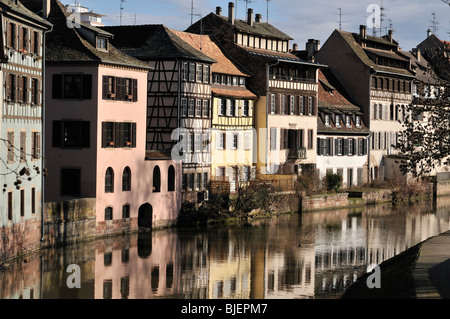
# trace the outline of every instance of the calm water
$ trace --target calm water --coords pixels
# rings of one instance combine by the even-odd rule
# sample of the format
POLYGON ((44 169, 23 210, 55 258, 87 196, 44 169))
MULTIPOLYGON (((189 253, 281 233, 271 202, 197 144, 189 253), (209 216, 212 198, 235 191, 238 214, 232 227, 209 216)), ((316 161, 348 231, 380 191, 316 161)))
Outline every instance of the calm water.
POLYGON ((74 298, 92 299, 113 298, 144 299, 169 298, 212 299, 225 298, 254 299, 337 298, 371 264, 378 264, 428 238, 450 229, 450 198, 439 199, 436 206, 429 202, 394 208, 388 205, 302 214, 286 215, 241 226, 216 226, 203 229, 178 229, 100 240, 57 249, 46 250, 28 257, 22 262, 14 263, 0 272, 0 298, 33 298, 37 299, 74 298), (72 264, 79 265, 81 288, 68 289, 67 280, 71 274, 67 272, 67 267, 72 264))

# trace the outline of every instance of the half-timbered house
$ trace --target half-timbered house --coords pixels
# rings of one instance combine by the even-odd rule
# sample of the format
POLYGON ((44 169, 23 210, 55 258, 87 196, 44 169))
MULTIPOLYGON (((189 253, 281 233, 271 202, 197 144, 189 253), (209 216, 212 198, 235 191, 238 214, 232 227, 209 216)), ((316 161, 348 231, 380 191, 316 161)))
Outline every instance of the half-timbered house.
POLYGON ((349 188, 353 186, 361 186, 367 182, 368 178, 368 139, 370 131, 364 124, 363 115, 359 107, 352 101, 351 97, 329 68, 324 68, 319 71, 319 91, 317 153, 317 167, 321 179, 323 179, 329 172, 340 175, 342 179, 342 185, 349 188))
POLYGON ((173 150, 176 145, 181 143, 182 152, 175 155, 182 155, 183 161, 183 176, 184 200, 191 201, 198 201, 199 194, 204 194, 209 185, 211 156, 209 147, 201 147, 210 143, 211 115, 211 66, 215 61, 183 40, 172 30, 162 25, 142 25, 138 26, 116 26, 101 28, 114 34, 113 44, 123 52, 149 64, 153 69, 149 72, 148 83, 147 140, 147 150, 173 150))
POLYGON ((230 185, 229 190, 234 193, 239 183, 245 183, 255 177, 254 154, 256 148, 253 142, 255 136, 254 129, 253 109, 257 96, 245 87, 250 76, 242 71, 228 59, 216 43, 207 35, 199 35, 186 32, 172 31, 179 37, 192 46, 216 61, 212 66, 212 116, 211 145, 197 146, 211 149, 211 182, 220 185, 230 185))
POLYGON ((367 27, 362 25, 359 33, 353 33, 340 30, 335 30, 322 47, 315 57, 318 62, 328 65, 353 98, 356 104, 360 106, 364 116, 364 121, 371 131, 369 164, 370 168, 370 180, 385 180, 385 159, 389 156, 397 153, 394 146, 402 137, 402 123, 404 119, 406 106, 412 102, 412 83, 416 75, 411 68, 410 59, 400 53, 399 45, 393 38, 392 30, 384 37, 375 37, 367 34, 367 27))
POLYGON ((0 56, 1 68, 0 77, 3 84, 0 96, 1 103, 0 114, 0 182, 2 189, 0 196, 0 226, 2 230, 0 241, 0 260, 10 257, 19 251, 36 248, 42 235, 43 210, 42 199, 43 189, 42 185, 43 167, 42 153, 43 117, 43 80, 44 54, 43 43, 44 33, 51 29, 51 24, 41 17, 28 10, 20 1, 0 0, 0 25, 1 29, 0 56))
POLYGON ((254 18, 252 9, 248 9, 246 20, 235 19, 234 3, 230 2, 228 8, 228 16, 223 16, 221 7, 217 7, 215 13, 211 13, 189 27, 186 31, 201 34, 212 34, 214 39, 226 52, 230 56, 241 65, 246 68, 251 75, 247 85, 259 98, 254 107, 255 125, 257 132, 258 155, 257 160, 257 174, 275 173, 290 174, 298 173, 307 168, 314 168, 316 161, 317 111, 317 94, 318 90, 317 73, 319 66, 314 63, 302 60, 289 51, 289 42, 292 38, 268 23, 262 22, 262 17, 259 13, 254 18))

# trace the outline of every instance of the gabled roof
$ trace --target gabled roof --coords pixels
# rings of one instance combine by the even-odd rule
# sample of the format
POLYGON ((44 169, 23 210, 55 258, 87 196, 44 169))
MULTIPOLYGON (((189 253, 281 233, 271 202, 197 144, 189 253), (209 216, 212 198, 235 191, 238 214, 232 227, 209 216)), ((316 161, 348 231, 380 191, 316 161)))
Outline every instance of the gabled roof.
POLYGON ((402 50, 402 54, 403 54, 411 59, 411 62, 412 66, 416 73, 416 77, 418 81, 425 83, 436 83, 437 81, 437 76, 433 70, 430 66, 425 56, 422 55, 419 60, 416 55, 411 52, 404 51, 404 53, 402 50))
MULTIPOLYGON (((336 33, 341 36, 343 40, 347 43, 352 50, 358 57, 362 63, 376 71, 381 72, 392 73, 404 76, 414 77, 414 73, 410 70, 385 66, 378 65, 371 60, 366 50, 369 50, 369 52, 373 53, 377 52, 378 55, 382 54, 387 55, 391 58, 404 59, 397 51, 384 50, 376 49, 366 48, 362 46, 362 39, 360 35, 355 33, 352 33, 340 30, 335 30, 335 34, 336 33)), ((383 45, 394 47, 399 47, 384 38, 380 37, 367 36, 367 40, 374 42, 377 42, 383 45)))
POLYGON ((216 73, 239 76, 243 76, 248 77, 249 75, 243 72, 234 64, 231 61, 212 39, 209 35, 201 35, 168 29, 185 42, 194 48, 200 51, 212 59, 217 62, 212 65, 212 72, 216 73))
POLYGON ((106 26, 100 28, 113 34, 112 43, 123 52, 142 60, 162 60, 185 59, 212 63, 217 62, 200 51, 188 44, 179 37, 170 29, 163 25, 138 25, 136 26, 106 26))
POLYGON ((52 32, 48 33, 46 37, 46 61, 63 63, 67 62, 74 63, 100 63, 148 69, 150 68, 147 64, 121 52, 110 44, 107 52, 99 50, 89 41, 85 37, 86 33, 104 36, 110 38, 112 34, 79 21, 73 21, 73 17, 63 4, 57 0, 51 0, 51 9, 48 19, 54 26, 52 32), (68 25, 68 20, 73 22, 68 25))

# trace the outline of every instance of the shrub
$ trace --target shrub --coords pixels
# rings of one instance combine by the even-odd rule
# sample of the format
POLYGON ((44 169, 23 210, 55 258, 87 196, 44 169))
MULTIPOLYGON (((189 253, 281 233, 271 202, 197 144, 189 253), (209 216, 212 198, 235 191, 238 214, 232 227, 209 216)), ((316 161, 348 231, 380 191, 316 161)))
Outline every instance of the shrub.
POLYGON ((342 184, 342 177, 338 174, 328 172, 325 177, 324 180, 324 184, 326 185, 326 189, 329 191, 334 191, 336 192, 341 188, 342 184))

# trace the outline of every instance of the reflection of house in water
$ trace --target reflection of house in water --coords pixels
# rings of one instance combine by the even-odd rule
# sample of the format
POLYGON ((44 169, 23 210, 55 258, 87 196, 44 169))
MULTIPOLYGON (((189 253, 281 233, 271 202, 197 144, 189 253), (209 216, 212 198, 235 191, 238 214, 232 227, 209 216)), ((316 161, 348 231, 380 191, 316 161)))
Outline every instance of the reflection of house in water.
POLYGON ((106 239, 98 242, 96 247, 95 266, 95 299, 147 299, 174 295, 177 287, 175 281, 177 277, 177 270, 175 270, 177 249, 173 249, 177 244, 177 236, 168 232, 154 234, 150 233, 141 233, 137 236, 121 240, 115 239, 106 239))

